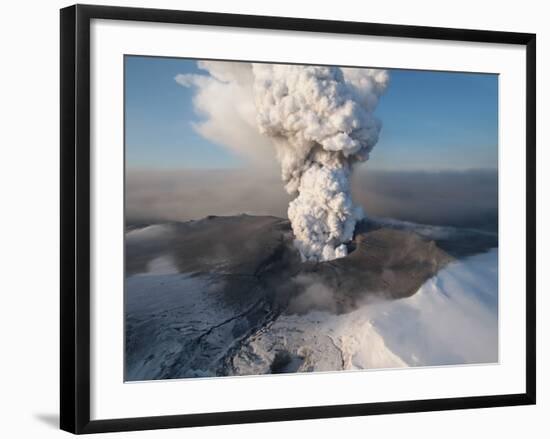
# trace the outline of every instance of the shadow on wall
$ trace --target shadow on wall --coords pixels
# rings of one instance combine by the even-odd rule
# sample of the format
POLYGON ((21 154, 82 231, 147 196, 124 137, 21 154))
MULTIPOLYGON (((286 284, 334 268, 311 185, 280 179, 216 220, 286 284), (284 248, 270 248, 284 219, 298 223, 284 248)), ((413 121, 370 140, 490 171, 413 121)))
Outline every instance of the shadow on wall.
POLYGON ((57 414, 35 414, 34 417, 41 422, 50 428, 52 428, 58 430, 59 428, 59 415, 57 414))

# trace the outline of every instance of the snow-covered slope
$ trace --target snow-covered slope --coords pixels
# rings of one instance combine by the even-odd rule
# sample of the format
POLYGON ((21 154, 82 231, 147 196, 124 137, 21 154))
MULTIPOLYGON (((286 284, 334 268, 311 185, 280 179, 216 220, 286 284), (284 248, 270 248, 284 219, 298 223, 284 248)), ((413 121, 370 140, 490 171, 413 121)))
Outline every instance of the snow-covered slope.
POLYGON ((365 304, 352 312, 338 315, 328 312, 313 311, 303 315, 282 315, 269 327, 250 338, 234 358, 235 374, 269 373, 276 354, 282 362, 286 357, 288 366, 279 366, 283 372, 344 370, 415 366, 426 366, 494 362, 498 361, 498 314, 497 277, 498 253, 495 249, 486 253, 453 262, 428 281, 411 297, 389 301, 377 301, 365 304))

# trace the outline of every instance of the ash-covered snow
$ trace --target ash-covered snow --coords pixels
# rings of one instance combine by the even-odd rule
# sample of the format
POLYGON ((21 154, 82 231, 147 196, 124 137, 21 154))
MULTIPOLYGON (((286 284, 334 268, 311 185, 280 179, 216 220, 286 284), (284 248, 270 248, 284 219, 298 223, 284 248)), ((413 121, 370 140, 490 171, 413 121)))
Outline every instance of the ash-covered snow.
MULTIPOLYGON (((199 376, 215 376, 222 373, 221 364, 232 348, 244 337, 248 335, 270 315, 269 305, 260 298, 247 304, 232 301, 226 297, 225 291, 231 281, 220 275, 207 276, 203 275, 173 274, 164 275, 138 274, 127 278, 125 303, 126 369, 125 379, 129 381, 199 376)), ((240 288, 248 289, 252 298, 258 286, 255 282, 244 279, 238 284, 240 288)))

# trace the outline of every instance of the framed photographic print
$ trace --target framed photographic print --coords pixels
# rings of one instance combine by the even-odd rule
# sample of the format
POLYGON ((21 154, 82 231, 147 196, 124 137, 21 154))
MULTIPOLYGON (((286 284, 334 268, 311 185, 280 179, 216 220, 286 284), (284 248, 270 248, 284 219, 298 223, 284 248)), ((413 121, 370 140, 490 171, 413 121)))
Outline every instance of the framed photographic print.
POLYGON ((61 429, 84 433, 535 404, 535 40, 534 34, 164 10, 75 5, 61 10, 61 429))

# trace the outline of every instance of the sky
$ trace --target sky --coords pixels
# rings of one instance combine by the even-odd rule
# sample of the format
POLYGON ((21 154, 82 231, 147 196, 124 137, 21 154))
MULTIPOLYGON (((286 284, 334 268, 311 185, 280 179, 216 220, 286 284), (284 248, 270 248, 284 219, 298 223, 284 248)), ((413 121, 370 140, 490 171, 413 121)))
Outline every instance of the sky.
MULTIPOLYGON (((488 74, 456 73, 389 69, 390 85, 381 99, 375 113, 383 125, 379 141, 372 151, 368 165, 369 169, 407 171, 414 170, 435 171, 481 169, 496 169, 498 149, 498 75, 488 74)), ((208 74, 198 68, 195 60, 168 58, 126 56, 125 61, 125 118, 127 166, 131 169, 174 169, 183 168, 214 169, 237 168, 246 164, 245 160, 223 146, 202 137, 193 127, 193 123, 201 121, 201 116, 195 110, 193 104, 194 88, 180 86, 174 79, 178 74, 208 74)))

